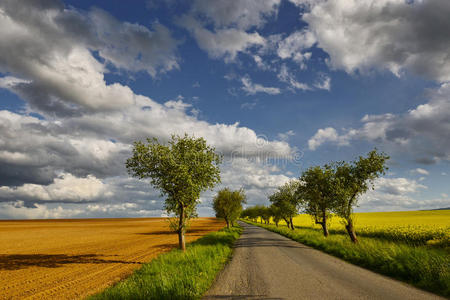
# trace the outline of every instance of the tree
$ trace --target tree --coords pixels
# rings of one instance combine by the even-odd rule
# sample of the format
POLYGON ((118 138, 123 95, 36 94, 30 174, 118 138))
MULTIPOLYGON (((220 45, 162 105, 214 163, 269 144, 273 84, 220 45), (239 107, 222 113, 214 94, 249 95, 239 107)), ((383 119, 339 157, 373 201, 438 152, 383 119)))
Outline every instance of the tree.
POLYGON ((261 209, 261 217, 265 224, 270 224, 270 220, 272 216, 272 212, 270 208, 265 206, 264 205, 261 209))
POLYGON ((301 203, 301 199, 296 192, 297 192, 300 184, 298 180, 291 180, 278 188, 276 192, 269 197, 269 199, 273 206, 277 207, 279 210, 279 214, 282 219, 284 219, 290 229, 295 229, 293 222, 293 218, 298 214, 298 210, 301 203))
POLYGON ((281 209, 273 204, 270 207, 272 215, 273 220, 276 226, 278 227, 279 222, 283 217, 281 209))
POLYGON ((249 219, 254 219, 251 217, 250 210, 252 209, 248 208, 245 208, 241 213, 240 218, 249 219))
POLYGON ((346 229, 352 242, 357 243, 357 237, 354 229, 353 208, 357 205, 358 197, 366 192, 371 186, 373 189, 373 184, 375 179, 384 174, 387 169, 385 164, 389 157, 383 153, 378 153, 376 149, 368 153, 367 157, 360 156, 358 160, 351 163, 341 162, 335 164, 335 171, 336 183, 335 188, 336 200, 334 210, 334 212, 344 220, 346 229))
POLYGON ((257 222, 258 214, 259 213, 256 208, 257 207, 249 207, 245 209, 244 209, 241 215, 241 217, 250 219, 251 220, 254 222, 257 222))
POLYGON ((264 219, 265 207, 261 205, 255 205, 253 208, 255 212, 254 212, 256 216, 260 218, 261 224, 262 224, 264 219))
POLYGON ((333 167, 329 165, 326 165, 323 167, 317 166, 311 167, 302 173, 300 180, 301 183, 297 190, 297 196, 305 201, 305 212, 313 217, 316 224, 320 224, 322 227, 324 236, 327 237, 329 234, 327 224, 328 221, 331 217, 331 212, 335 205, 335 179, 333 167))
POLYGON ((215 186, 220 180, 220 172, 219 165, 222 159, 219 155, 215 153, 215 149, 209 146, 203 138, 194 138, 186 134, 182 137, 173 134, 167 145, 163 145, 155 138, 151 139, 147 139, 147 144, 140 142, 135 142, 133 147, 132 156, 127 160, 126 165, 128 172, 131 176, 143 179, 149 178, 151 184, 161 192, 161 196, 166 196, 165 207, 168 214, 174 214, 176 218, 176 228, 179 238, 179 245, 180 249, 185 250, 185 232, 188 220, 196 215, 196 206, 199 201, 200 193, 215 186))
POLYGON ((273 213, 271 208, 261 205, 254 205, 256 206, 249 207, 242 211, 241 217, 250 219, 255 222, 257 222, 259 217, 262 225, 264 223, 263 222, 269 225, 271 217, 273 217, 273 213))
POLYGON ((227 188, 223 188, 225 189, 220 190, 213 200, 213 207, 216 213, 216 217, 224 218, 227 224, 227 228, 230 228, 230 222, 232 226, 240 215, 243 209, 242 204, 246 203, 246 197, 243 189, 232 191, 227 188))

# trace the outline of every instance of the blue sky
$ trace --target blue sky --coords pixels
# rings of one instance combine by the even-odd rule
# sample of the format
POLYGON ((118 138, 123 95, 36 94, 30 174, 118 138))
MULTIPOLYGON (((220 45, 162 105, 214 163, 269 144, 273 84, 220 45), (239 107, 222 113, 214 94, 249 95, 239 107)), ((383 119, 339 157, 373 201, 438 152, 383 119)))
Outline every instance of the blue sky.
POLYGON ((124 165, 133 141, 155 136, 165 142, 172 133, 202 136, 224 155, 221 186, 202 194, 199 215, 212 215, 211 199, 217 189, 226 186, 246 189, 249 205, 268 203, 267 197, 278 186, 299 175, 307 167, 337 160, 352 160, 376 147, 391 156, 388 174, 376 182, 375 188, 360 199, 358 211, 380 211, 426 209, 450 206, 450 58, 448 54, 450 47, 450 2, 443 0, 404 1, 400 0, 329 1, 323 0, 259 0, 225 1, 219 0, 126 2, 122 1, 2 1, 0 7, 0 218, 134 217, 163 215, 163 198, 145 182, 128 177, 124 165))

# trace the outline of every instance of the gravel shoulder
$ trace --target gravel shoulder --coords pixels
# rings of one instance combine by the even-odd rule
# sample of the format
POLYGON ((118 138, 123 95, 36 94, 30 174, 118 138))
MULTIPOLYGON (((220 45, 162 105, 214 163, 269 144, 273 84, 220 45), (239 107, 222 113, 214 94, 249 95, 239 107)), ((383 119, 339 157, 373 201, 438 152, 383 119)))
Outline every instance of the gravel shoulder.
POLYGON ((242 236, 238 241, 231 261, 219 275, 203 299, 385 299, 445 299, 440 297, 351 264, 287 238, 259 227, 240 222, 244 229, 242 236))

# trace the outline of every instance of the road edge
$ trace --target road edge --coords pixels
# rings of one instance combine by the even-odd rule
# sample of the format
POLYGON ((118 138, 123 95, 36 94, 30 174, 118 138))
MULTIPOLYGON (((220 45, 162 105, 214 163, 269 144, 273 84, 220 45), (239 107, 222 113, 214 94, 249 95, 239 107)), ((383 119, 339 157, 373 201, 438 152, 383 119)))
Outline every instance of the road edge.
POLYGON ((297 240, 291 233, 296 231, 300 229, 296 229, 293 231, 290 229, 286 232, 280 230, 280 228, 287 228, 286 226, 282 227, 275 227, 275 225, 260 224, 256 222, 252 222, 248 220, 241 219, 239 220, 251 225, 260 227, 290 239, 298 243, 303 244, 327 254, 342 260, 346 262, 365 269, 398 281, 403 283, 408 284, 416 288, 424 291, 429 292, 437 296, 446 298, 450 299, 450 292, 449 288, 437 291, 432 289, 425 286, 419 285, 415 282, 410 280, 405 280, 405 279, 395 275, 388 272, 382 272, 377 268, 368 264, 360 263, 353 257, 340 253, 336 251, 331 251, 330 249, 314 243, 309 242, 305 239, 301 240, 297 240))

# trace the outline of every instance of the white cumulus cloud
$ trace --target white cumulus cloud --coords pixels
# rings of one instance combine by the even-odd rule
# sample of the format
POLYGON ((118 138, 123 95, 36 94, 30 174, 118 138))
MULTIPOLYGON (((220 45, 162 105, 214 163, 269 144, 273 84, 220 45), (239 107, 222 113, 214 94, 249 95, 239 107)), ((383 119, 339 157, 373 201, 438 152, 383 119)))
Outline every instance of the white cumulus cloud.
POLYGON ((428 91, 428 102, 420 105, 402 114, 365 115, 361 120, 362 124, 360 128, 343 130, 341 134, 335 129, 331 127, 323 129, 319 129, 315 135, 311 137, 308 143, 311 150, 315 150, 320 145, 327 142, 342 145, 348 145, 351 140, 364 140, 389 145, 400 152, 411 154, 417 162, 428 164, 435 163, 440 160, 450 160, 450 84, 444 83, 439 88, 428 91))
POLYGON ((193 36, 196 40, 200 48, 207 52, 210 57, 215 58, 224 58, 227 62, 235 60, 238 53, 243 53, 252 47, 263 46, 265 43, 265 39, 257 32, 252 32, 250 33, 240 29, 234 28, 230 28, 216 29, 213 31, 207 29, 198 21, 191 16, 187 15, 178 20, 180 24, 190 31, 193 36))
POLYGON ((413 170, 412 169, 411 173, 415 173, 423 175, 429 175, 429 172, 426 170, 421 168, 417 168, 413 170))
POLYGON ((108 197, 113 195, 112 191, 109 191, 107 185, 93 175, 88 175, 87 177, 83 178, 76 177, 69 173, 63 173, 54 179, 52 183, 48 185, 30 184, 25 184, 16 187, 0 186, 0 198, 7 199, 14 199, 31 202, 87 202, 96 200, 100 197, 108 197))
POLYGON ((332 67, 339 68, 351 73, 357 70, 365 72, 371 69, 386 69, 399 76, 406 70, 442 82, 450 81, 450 57, 447 52, 450 47, 450 37, 448 33, 450 29, 450 2, 445 0, 410 1, 400 0, 347 0, 307 1, 302 0, 293 2, 306 4, 309 11, 301 16, 317 39, 318 46, 326 51, 330 56, 330 63, 332 67))
POLYGON ((249 95, 253 95, 257 93, 264 93, 272 95, 276 95, 281 93, 280 89, 275 87, 266 87, 260 84, 253 83, 248 75, 241 78, 242 85, 243 83, 242 90, 246 91, 249 95))

